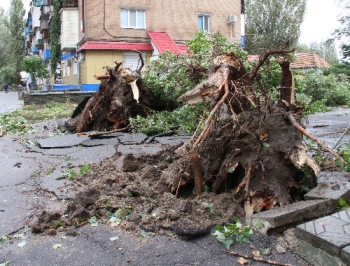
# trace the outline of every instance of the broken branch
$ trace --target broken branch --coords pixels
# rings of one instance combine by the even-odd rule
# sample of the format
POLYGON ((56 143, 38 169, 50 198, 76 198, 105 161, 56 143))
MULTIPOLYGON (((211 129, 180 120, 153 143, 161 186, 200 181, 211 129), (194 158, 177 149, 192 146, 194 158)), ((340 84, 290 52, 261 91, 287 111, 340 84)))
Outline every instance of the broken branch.
MULTIPOLYGON (((198 145, 203 137, 207 132, 207 131, 210 127, 210 124, 214 116, 219 109, 220 107, 225 101, 229 95, 230 91, 229 92, 228 81, 226 77, 225 86, 225 93, 219 102, 218 102, 210 113, 210 114, 205 123, 205 126, 203 130, 196 141, 193 146, 193 149, 198 145)), ((222 88, 224 84, 222 84, 219 89, 221 89, 222 88)), ((233 86, 235 86, 234 83, 233 86)))
POLYGON ((140 67, 135 71, 139 73, 140 73, 144 65, 144 62, 141 52, 137 50, 132 50, 135 52, 139 54, 139 56, 141 63, 140 67))
POLYGON ((258 262, 262 262, 267 263, 272 265, 285 266, 293 266, 292 264, 288 264, 282 263, 276 261, 268 260, 250 255, 241 254, 234 251, 227 251, 223 250, 223 252, 228 253, 235 256, 242 257, 246 259, 252 259, 258 262))
POLYGON ((123 132, 127 131, 132 128, 131 127, 129 124, 128 126, 124 127, 124 128, 112 130, 111 131, 95 132, 91 132, 93 133, 87 132, 82 132, 77 134, 77 136, 90 136, 88 137, 95 136, 99 136, 108 134, 118 132, 123 132))
POLYGON ((252 80, 255 76, 259 69, 265 62, 270 55, 279 54, 286 54, 294 52, 295 48, 293 48, 290 50, 283 50, 286 48, 287 44, 280 50, 277 50, 267 51, 264 55, 262 59, 259 59, 258 63, 256 65, 249 76, 249 79, 252 80))
POLYGON ((110 77, 110 75, 94 75, 93 77, 97 80, 109 79, 110 77))
POLYGON ((307 137, 314 141, 321 147, 325 150, 329 152, 339 159, 340 161, 346 165, 347 165, 347 162, 336 152, 331 149, 325 144, 309 133, 297 122, 292 113, 291 113, 287 115, 287 117, 291 124, 298 130, 307 137))
POLYGON ((237 188, 234 194, 235 197, 240 191, 243 186, 245 186, 245 195, 249 194, 248 193, 248 191, 250 184, 251 176, 252 166, 253 166, 250 162, 248 165, 248 169, 246 174, 241 182, 237 188))

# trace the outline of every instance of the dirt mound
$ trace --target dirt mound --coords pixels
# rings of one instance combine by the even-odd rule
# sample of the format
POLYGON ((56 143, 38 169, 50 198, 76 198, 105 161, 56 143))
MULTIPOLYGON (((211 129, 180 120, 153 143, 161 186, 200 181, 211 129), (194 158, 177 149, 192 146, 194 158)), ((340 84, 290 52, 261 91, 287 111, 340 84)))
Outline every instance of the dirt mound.
MULTIPOLYGON (((116 144, 116 154, 94 165, 88 173, 77 177, 73 186, 77 194, 75 199, 62 208, 60 215, 49 211, 37 219, 33 227, 35 232, 41 232, 56 228, 65 229, 72 226, 80 226, 90 219, 90 223, 100 222, 119 227, 132 233, 138 234, 142 231, 170 235, 181 235, 194 236, 206 233, 215 225, 229 223, 233 217, 244 218, 247 212, 259 212, 269 208, 293 202, 299 194, 295 193, 301 180, 298 169, 287 159, 287 155, 297 145, 301 145, 302 137, 284 117, 285 111, 276 107, 267 112, 264 108, 247 112, 234 120, 230 119, 219 122, 198 151, 203 172, 204 192, 200 195, 195 196, 193 173, 190 157, 183 147, 174 152, 176 147, 170 147, 155 155, 145 155, 121 154, 116 144), (248 194, 237 189, 247 174, 247 167, 253 162, 248 190, 248 194), (265 135, 263 141, 261 135, 262 130, 265 135)), ((317 185, 312 182, 308 186, 317 185)))
POLYGON ((142 156, 136 157, 131 154, 124 155, 117 153, 112 157, 104 160, 98 164, 94 164, 91 171, 85 176, 79 176, 76 180, 85 187, 77 186, 78 192, 75 199, 67 205, 60 217, 57 213, 43 212, 35 222, 33 232, 40 232, 60 226, 76 226, 94 216, 100 219, 97 221, 108 223, 112 226, 118 226, 137 235, 142 231, 171 235, 175 234, 195 236, 209 232, 212 227, 218 224, 228 223, 232 217, 244 218, 244 210, 235 202, 231 193, 218 194, 207 192, 198 197, 194 196, 190 188, 182 190, 181 195, 176 195, 176 191, 172 193, 167 183, 169 166, 173 164, 182 164, 183 158, 176 154, 166 151, 153 156, 142 156), (59 218, 66 215, 64 220, 59 218))

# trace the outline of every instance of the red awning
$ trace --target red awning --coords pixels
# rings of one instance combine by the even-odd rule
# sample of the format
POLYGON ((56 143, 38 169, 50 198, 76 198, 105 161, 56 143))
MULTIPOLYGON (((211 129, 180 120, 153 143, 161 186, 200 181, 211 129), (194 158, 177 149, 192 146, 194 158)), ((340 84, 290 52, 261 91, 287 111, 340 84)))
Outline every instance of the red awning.
POLYGON ((86 42, 78 48, 78 51, 83 50, 130 50, 149 51, 153 51, 153 46, 149 43, 137 43, 117 42, 105 42, 89 41, 87 42, 86 42))
POLYGON ((147 31, 151 39, 158 50, 160 54, 162 54, 167 50, 174 53, 180 54, 182 53, 181 51, 174 41, 169 35, 167 32, 155 31, 147 31))

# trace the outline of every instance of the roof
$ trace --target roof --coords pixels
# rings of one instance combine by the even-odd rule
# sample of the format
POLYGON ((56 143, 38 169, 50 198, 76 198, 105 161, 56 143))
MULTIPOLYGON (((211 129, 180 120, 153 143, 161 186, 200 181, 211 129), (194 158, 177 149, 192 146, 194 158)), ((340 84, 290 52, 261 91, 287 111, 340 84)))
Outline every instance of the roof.
POLYGON ((103 42, 93 41, 90 41, 86 42, 78 48, 78 51, 83 50, 130 50, 149 51, 153 51, 153 46, 149 43, 139 43, 119 42, 103 42))
POLYGON ((259 55, 248 55, 248 61, 252 61, 256 60, 259 61, 259 55))
POLYGON ((295 56, 295 61, 291 63, 290 67, 292 68, 290 69, 299 69, 318 68, 329 68, 330 64, 317 54, 312 52, 307 52, 303 53, 297 53, 295 56))
POLYGON ((169 50, 171 52, 180 54, 182 53, 180 49, 176 44, 172 38, 171 38, 167 32, 157 31, 147 31, 152 41, 152 42, 157 49, 160 54, 162 54, 167 50, 169 50))
POLYGON ((186 45, 182 44, 177 44, 178 48, 179 48, 181 53, 183 54, 187 54, 187 49, 188 49, 186 45))

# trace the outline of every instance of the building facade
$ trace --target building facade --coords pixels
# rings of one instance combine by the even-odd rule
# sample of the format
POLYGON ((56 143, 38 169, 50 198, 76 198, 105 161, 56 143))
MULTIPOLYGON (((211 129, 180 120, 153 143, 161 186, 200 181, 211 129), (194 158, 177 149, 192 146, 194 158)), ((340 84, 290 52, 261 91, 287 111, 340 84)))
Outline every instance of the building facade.
POLYGON ((241 43, 241 0, 118 0, 62 0, 60 13, 61 17, 61 70, 62 84, 77 84, 78 88, 84 90, 97 90, 99 83, 93 76, 104 73, 104 66, 114 66, 115 61, 124 62, 124 67, 137 68, 139 63, 139 55, 132 50, 137 50, 141 52, 146 65, 167 49, 175 53, 186 53, 186 41, 191 40, 199 30, 204 30, 209 33, 218 32, 226 36, 228 40, 238 45, 241 43))

